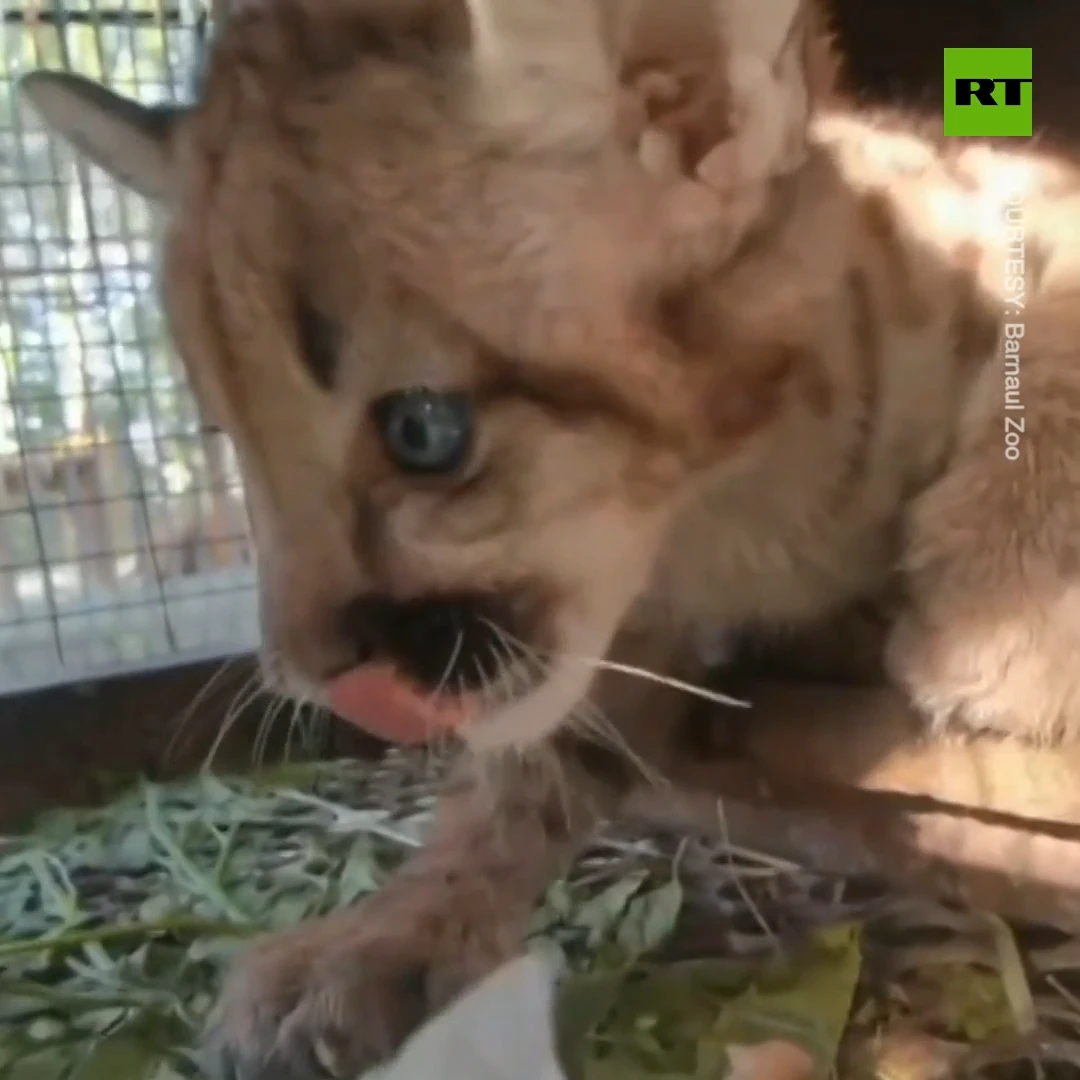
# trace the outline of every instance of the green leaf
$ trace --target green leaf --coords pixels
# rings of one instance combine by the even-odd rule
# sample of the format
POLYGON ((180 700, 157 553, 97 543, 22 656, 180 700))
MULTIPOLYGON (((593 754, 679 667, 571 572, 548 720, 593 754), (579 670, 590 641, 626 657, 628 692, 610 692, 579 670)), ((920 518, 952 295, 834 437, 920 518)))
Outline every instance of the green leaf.
POLYGON ((370 894, 379 886, 380 876, 371 843, 369 838, 362 836, 355 839, 338 879, 336 900, 339 906, 348 906, 361 897, 370 894))
POLYGON ((748 1046, 776 1039, 793 1043, 810 1053, 822 1080, 833 1075, 836 1056, 849 1015, 861 967, 860 926, 852 924, 820 932, 804 955, 787 964, 778 964, 724 1009, 702 1047, 702 1062, 722 1076, 729 1066, 726 1045, 748 1046))
MULTIPOLYGON (((729 1072, 728 1046, 751 1046, 772 1040, 788 1041, 808 1052, 822 1077, 829 1077, 850 1009, 861 965, 858 927, 844 927, 819 935, 797 963, 778 964, 754 975, 746 964, 707 960, 661 965, 641 965, 624 975, 577 976, 565 985, 559 1011, 565 1060, 572 1080, 715 1080, 729 1072)), ((670 915, 675 901, 665 898, 664 908, 670 915)))
POLYGON ((569 977, 560 988, 555 1002, 556 1039, 560 1058, 570 1080, 581 1080, 589 1054, 589 1040, 591 1033, 605 1021, 612 1009, 627 975, 625 971, 611 972, 590 972, 569 977))
POLYGON ((997 953, 1001 987, 1009 1004, 1016 1033, 1025 1036, 1032 1036, 1038 1030, 1038 1021, 1035 1004, 1022 957, 1014 933, 1002 917, 992 914, 985 915, 991 927, 997 953))
POLYGON ((0 1045, 0 1064, 4 1069, 3 1074, 6 1080, 62 1080, 70 1066, 70 1055, 57 1046, 19 1056, 5 1061, 4 1050, 0 1045))
POLYGON ((574 910, 569 921, 587 932, 587 946, 594 947, 615 930, 629 903, 649 878, 646 870, 629 874, 618 880, 574 910))
POLYGON ((311 913, 312 902, 310 897, 295 893, 287 893, 274 900, 263 920, 265 925, 272 929, 281 930, 295 927, 311 913))
POLYGON ((149 1080, 160 1067, 160 1055, 131 1035, 120 1033, 103 1039, 93 1044, 89 1053, 72 1074, 71 1080, 149 1080))
POLYGON ((664 885, 631 901, 619 926, 616 936, 617 943, 633 959, 649 953, 665 942, 673 932, 684 903, 684 891, 680 882, 674 878, 664 885))
POLYGON ((936 1005, 941 1023, 945 1030, 977 1043, 996 1036, 1019 1034, 1008 994, 1001 978, 997 972, 982 970, 966 964, 945 964, 925 974, 924 978, 937 984, 936 1005))

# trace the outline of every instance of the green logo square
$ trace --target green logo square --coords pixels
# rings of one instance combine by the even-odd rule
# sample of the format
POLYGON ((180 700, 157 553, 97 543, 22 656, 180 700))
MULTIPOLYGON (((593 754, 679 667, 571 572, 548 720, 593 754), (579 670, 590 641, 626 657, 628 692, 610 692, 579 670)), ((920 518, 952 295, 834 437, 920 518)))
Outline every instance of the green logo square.
POLYGON ((944 136, 1031 136, 1033 132, 1032 111, 1032 48, 945 48, 944 53, 944 136))

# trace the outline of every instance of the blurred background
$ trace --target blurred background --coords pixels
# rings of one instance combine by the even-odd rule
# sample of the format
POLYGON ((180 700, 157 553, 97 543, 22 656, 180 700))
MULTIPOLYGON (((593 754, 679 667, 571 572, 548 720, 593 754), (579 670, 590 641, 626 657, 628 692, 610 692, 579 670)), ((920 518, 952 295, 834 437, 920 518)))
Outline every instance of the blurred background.
POLYGON ((209 26, 200 0, 101 0, 5 0, 0 28, 0 691, 22 690, 60 680, 81 679, 131 667, 249 650, 256 645, 252 574, 239 481, 227 441, 204 423, 167 341, 153 283, 153 248, 148 207, 46 135, 30 111, 15 103, 14 81, 33 67, 64 68, 96 79, 146 102, 184 98, 209 26))

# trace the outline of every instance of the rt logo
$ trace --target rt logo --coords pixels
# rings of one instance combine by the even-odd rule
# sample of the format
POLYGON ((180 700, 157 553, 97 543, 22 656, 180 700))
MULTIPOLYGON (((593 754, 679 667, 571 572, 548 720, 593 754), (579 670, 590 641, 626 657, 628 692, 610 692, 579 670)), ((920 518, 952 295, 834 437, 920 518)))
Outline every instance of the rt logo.
POLYGON ((1032 109, 1032 50, 1028 48, 945 48, 944 53, 944 136, 1031 136, 1033 132, 1032 109))

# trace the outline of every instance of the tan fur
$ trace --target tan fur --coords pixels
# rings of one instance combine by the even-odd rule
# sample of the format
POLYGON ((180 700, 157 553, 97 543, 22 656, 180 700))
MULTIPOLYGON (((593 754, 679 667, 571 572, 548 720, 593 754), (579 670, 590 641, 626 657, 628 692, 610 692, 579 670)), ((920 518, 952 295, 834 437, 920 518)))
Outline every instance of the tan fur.
MULTIPOLYGON (((542 607, 532 644, 556 654, 550 677, 525 695, 500 700, 468 734, 478 749, 533 744, 566 728, 595 684, 588 662, 642 635, 652 665, 743 633, 806 632, 861 600, 900 604, 886 663, 930 721, 1048 740, 1080 732, 1080 618, 1076 587, 1080 530, 1079 198, 1071 169, 1053 162, 923 137, 914 126, 826 104, 827 64, 815 12, 781 1, 679 5, 645 35, 659 8, 638 4, 640 23, 620 27, 612 6, 407 0, 284 0, 245 6, 221 39, 201 104, 156 157, 144 131, 118 156, 113 121, 74 115, 44 82, 27 90, 46 114, 116 172, 168 161, 137 187, 165 194, 164 293, 177 339, 201 396, 237 444, 252 505, 270 645, 309 692, 349 659, 333 617, 342 599, 375 587, 403 598, 439 589, 527 585, 542 607), (388 463, 364 420, 366 405, 385 390, 422 384, 469 389, 482 411, 478 454, 461 486, 406 482, 388 463), (344 342, 331 392, 319 386, 297 355, 294 305, 301 288, 341 324, 344 342), (1023 311, 1013 303, 1005 204, 1023 191, 1025 246, 1023 311), (1007 415, 1002 325, 1023 321, 1017 410, 1007 415), (1015 461, 1006 456, 1006 415, 1024 418, 1015 461)), ((224 1001, 220 1031, 245 1076, 285 1053, 296 1076, 297 1045, 344 1040, 315 1054, 354 1066, 396 1043, 348 1018, 375 999, 399 1017, 403 967, 443 970, 465 936, 515 937, 535 890, 592 819, 584 810, 557 840, 543 823, 555 789, 546 782, 450 830, 391 887, 399 897, 257 952, 224 1001), (383 936, 410 946, 388 961, 383 936), (495 910, 476 899, 490 887, 495 910)), ((657 716, 622 698, 607 709, 639 747, 657 716)), ((576 774, 609 790, 624 785, 590 760, 576 774)))

